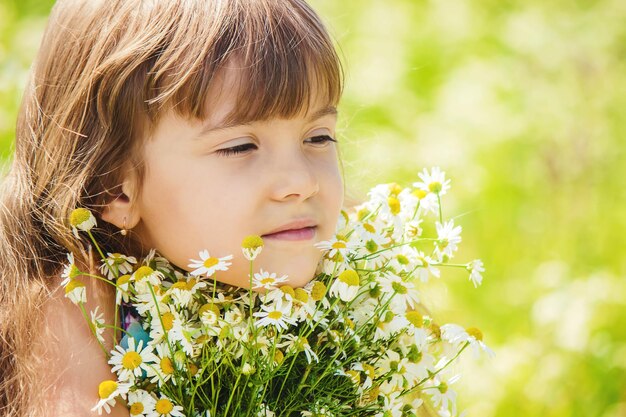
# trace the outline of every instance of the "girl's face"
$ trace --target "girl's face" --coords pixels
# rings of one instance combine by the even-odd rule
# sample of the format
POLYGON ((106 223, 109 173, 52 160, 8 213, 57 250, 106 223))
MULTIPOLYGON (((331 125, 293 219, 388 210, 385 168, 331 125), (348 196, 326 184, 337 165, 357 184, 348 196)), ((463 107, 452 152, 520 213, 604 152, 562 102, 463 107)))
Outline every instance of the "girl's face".
POLYGON ((220 128, 221 121, 235 105, 236 71, 226 69, 220 91, 211 91, 208 98, 211 116, 203 122, 183 119, 170 112, 163 117, 143 149, 146 172, 140 195, 133 208, 138 223, 133 230, 146 246, 156 249, 177 266, 190 271, 190 258, 199 259, 199 251, 207 249, 212 257, 234 256, 228 271, 218 271, 215 276, 217 280, 242 287, 249 286, 249 262, 242 256, 241 241, 250 234, 263 236, 264 247, 254 264, 254 268, 288 276, 292 287, 302 286, 312 279, 322 252, 312 244, 333 237, 343 201, 343 186, 335 143, 336 111, 313 99, 308 113, 289 119, 273 119, 220 128), (292 232, 271 235, 274 231, 292 228, 292 232))

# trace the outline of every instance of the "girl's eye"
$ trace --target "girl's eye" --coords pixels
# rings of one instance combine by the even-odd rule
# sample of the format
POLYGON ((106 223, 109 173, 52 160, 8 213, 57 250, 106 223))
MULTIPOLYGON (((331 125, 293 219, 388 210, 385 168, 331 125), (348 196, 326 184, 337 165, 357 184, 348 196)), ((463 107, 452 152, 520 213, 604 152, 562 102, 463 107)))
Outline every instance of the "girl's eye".
POLYGON ((325 144, 329 142, 337 142, 337 140, 327 135, 320 135, 309 138, 311 143, 316 144, 325 144))
POLYGON ((240 145, 239 145, 229 148, 221 149, 216 151, 217 154, 225 156, 240 154, 252 149, 256 148, 256 145, 252 143, 248 143, 240 145))

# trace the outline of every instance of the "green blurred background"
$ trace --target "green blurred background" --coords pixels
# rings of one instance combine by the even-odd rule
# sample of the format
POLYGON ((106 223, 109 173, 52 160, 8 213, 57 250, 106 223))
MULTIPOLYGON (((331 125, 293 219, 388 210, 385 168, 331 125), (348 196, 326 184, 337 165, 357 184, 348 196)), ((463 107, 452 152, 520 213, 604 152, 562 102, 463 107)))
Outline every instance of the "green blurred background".
MULTIPOLYGON (((454 186, 444 205, 444 214, 464 227, 464 242, 456 259, 462 262, 481 257, 488 268, 483 286, 475 289, 464 274, 444 270, 444 280, 426 289, 428 304, 440 320, 480 327, 497 356, 491 360, 465 357, 458 366, 464 377, 454 385, 459 392, 459 405, 470 417, 509 416, 626 416, 626 141, 626 0, 593 1, 413 0, 312 0, 339 44, 346 66, 347 86, 340 112, 341 141, 350 196, 361 199, 370 186, 384 181, 410 185, 424 167, 439 166, 446 171, 454 186)), ((52 1, 0 0, 0 148, 4 162, 10 158, 16 114, 29 66, 35 54, 52 1)))

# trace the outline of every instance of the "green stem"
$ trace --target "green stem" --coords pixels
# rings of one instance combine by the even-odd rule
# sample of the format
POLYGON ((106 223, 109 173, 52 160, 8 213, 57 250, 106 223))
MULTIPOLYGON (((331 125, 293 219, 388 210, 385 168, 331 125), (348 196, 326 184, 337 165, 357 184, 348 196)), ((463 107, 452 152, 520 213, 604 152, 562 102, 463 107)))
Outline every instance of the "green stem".
POLYGON ((94 325, 88 316, 85 308, 84 303, 80 302, 79 306, 84 317, 90 329, 90 330, 98 342, 104 353, 108 360, 109 356, 109 352, 106 349, 103 344, 97 336, 96 330, 94 325))

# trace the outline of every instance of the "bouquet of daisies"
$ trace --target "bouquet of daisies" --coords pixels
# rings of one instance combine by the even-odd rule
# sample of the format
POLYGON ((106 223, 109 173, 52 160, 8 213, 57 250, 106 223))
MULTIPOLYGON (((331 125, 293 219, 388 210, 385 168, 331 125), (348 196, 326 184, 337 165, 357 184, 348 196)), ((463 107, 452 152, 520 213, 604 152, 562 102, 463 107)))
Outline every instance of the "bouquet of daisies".
MULTIPOLYGON (((377 185, 369 193, 369 200, 339 217, 335 238, 315 244, 323 253, 315 278, 303 288, 292 288, 287 277, 261 270, 255 272, 254 261, 264 246, 260 236, 248 236, 242 243, 243 254, 250 262, 250 288, 234 288, 215 281, 215 272, 227 269, 233 256, 214 258, 204 249, 190 265, 191 273, 179 269, 153 251, 143 260, 115 253, 103 254, 90 231, 96 224, 94 216, 85 208, 76 208, 69 219, 74 232, 85 231, 102 256, 101 277, 78 270, 70 253, 63 273, 66 296, 85 312, 86 293, 81 278, 89 276, 107 281, 116 288, 116 309, 132 309, 135 318, 122 329, 124 336, 108 355, 113 377, 99 384, 99 400, 93 410, 109 412, 116 401, 125 400, 132 416, 377 416, 417 416, 421 408, 434 409, 441 415, 456 415, 455 392, 450 386, 457 378, 449 366, 467 347, 492 354, 478 329, 437 323, 425 307, 419 287, 433 277, 439 278, 441 267, 465 267, 474 286, 481 284, 483 267, 480 259, 461 264, 451 263, 460 242, 461 227, 442 218, 441 197, 448 192, 450 182, 437 167, 419 174, 421 181, 404 188, 396 184, 377 185)), ((90 327, 104 348, 102 333, 106 326, 97 311, 91 313, 90 327)))

